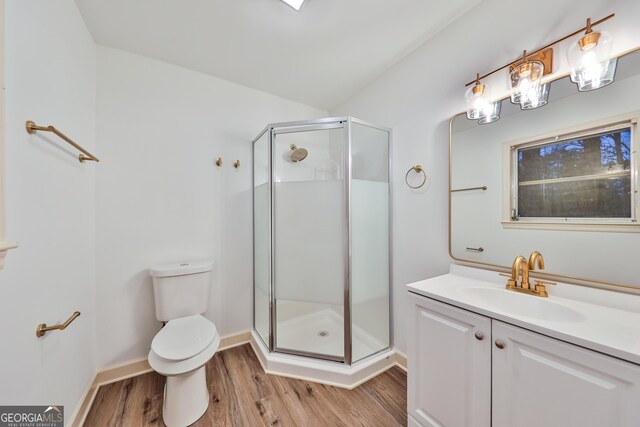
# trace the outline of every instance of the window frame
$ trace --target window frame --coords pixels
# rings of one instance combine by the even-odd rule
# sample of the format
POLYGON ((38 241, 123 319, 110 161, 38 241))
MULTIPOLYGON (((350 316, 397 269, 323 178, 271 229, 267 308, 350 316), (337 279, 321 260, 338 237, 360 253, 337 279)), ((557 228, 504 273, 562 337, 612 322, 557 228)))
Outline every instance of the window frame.
POLYGON ((637 125, 640 112, 634 113, 585 124, 522 140, 509 142, 504 145, 504 168, 503 227, 508 228, 549 229, 601 231, 640 231, 638 220, 640 198, 638 192, 638 157, 639 135, 637 125), (630 168, 629 172, 631 191, 631 218, 555 217, 514 217, 513 212, 517 213, 518 207, 518 150, 558 142, 573 140, 589 135, 630 128, 630 168))

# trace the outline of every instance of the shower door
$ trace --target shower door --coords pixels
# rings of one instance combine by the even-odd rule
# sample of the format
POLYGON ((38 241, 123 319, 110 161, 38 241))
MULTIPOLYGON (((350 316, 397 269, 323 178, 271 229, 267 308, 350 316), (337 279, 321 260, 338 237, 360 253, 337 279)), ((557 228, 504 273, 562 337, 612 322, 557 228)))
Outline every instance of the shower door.
POLYGON ((271 134, 272 188, 272 290, 274 297, 271 323, 273 327, 273 347, 275 351, 339 361, 345 361, 345 289, 348 293, 348 224, 345 179, 345 149, 346 145, 345 124, 339 121, 318 124, 275 128, 271 134))

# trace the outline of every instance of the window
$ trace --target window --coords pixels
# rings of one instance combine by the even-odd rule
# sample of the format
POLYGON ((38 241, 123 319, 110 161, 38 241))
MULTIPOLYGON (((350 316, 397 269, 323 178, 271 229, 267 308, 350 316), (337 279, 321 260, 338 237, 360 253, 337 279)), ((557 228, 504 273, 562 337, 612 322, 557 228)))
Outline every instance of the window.
POLYGON ((512 175, 511 221, 555 221, 602 224, 611 223, 635 223, 635 168, 634 151, 635 125, 632 121, 538 141, 530 142, 511 147, 512 175))

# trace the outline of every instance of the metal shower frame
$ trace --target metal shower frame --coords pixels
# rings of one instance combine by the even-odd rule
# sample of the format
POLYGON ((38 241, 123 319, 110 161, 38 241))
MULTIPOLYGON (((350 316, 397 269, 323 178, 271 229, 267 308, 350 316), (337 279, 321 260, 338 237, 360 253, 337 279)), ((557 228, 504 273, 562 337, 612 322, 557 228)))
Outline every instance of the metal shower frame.
POLYGON ((281 353, 343 363, 352 365, 352 339, 351 260, 352 237, 351 232, 351 127, 353 123, 388 132, 387 154, 388 158, 388 172, 389 270, 389 341, 386 347, 359 360, 363 361, 389 350, 394 344, 393 328, 392 235, 392 168, 391 155, 392 133, 390 129, 348 116, 327 118, 268 124, 252 142, 252 225, 253 247, 255 252, 255 143, 262 138, 265 133, 269 132, 268 148, 270 189, 269 193, 270 215, 269 230, 270 242, 269 265, 269 342, 264 342, 264 337, 257 331, 255 322, 256 304, 255 257, 253 252, 253 329, 271 353, 281 353), (332 129, 345 129, 344 154, 344 196, 345 214, 343 218, 343 226, 346 231, 343 244, 345 276, 343 304, 344 308, 344 353, 342 357, 298 350, 276 348, 277 323, 275 297, 275 242, 273 238, 275 227, 275 206, 274 202, 275 184, 275 175, 273 146, 276 134, 332 129))

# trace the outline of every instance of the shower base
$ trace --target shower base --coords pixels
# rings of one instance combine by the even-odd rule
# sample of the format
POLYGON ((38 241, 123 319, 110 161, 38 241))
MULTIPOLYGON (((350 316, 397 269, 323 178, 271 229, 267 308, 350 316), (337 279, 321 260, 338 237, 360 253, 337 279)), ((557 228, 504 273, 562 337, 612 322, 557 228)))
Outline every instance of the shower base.
MULTIPOLYGON (((277 347, 281 349, 298 350, 341 357, 344 353, 344 317, 333 308, 325 308, 311 313, 278 322, 277 347)), ((354 325, 352 329, 353 347, 353 360, 357 361, 386 347, 384 343, 361 328, 354 325)), ((278 309, 281 311, 282 303, 278 301, 278 309)))
MULTIPOLYGON (((352 330, 353 346, 353 360, 357 361, 350 366, 342 363, 276 352, 269 353, 268 348, 255 330, 251 333, 251 344, 266 373, 322 383, 349 389, 356 387, 371 378, 398 364, 395 349, 390 349, 374 353, 385 347, 384 343, 361 328, 354 326, 352 330)), ((278 313, 281 319, 277 326, 277 348, 296 351, 296 350, 342 357, 344 352, 343 319, 338 306, 304 303, 293 301, 278 301, 278 313)))

